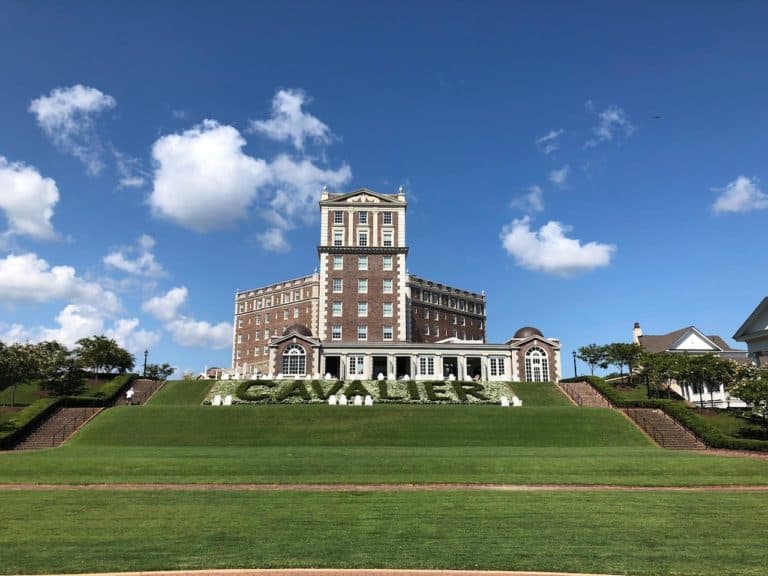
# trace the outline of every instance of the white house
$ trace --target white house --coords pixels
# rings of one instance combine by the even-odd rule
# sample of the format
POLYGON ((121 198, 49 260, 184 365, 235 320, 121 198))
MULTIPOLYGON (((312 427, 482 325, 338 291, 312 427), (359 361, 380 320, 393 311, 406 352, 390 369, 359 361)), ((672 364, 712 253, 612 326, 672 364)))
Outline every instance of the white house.
POLYGON ((746 343, 748 356, 757 366, 764 367, 768 367, 768 297, 765 297, 754 310, 733 336, 734 340, 746 343))

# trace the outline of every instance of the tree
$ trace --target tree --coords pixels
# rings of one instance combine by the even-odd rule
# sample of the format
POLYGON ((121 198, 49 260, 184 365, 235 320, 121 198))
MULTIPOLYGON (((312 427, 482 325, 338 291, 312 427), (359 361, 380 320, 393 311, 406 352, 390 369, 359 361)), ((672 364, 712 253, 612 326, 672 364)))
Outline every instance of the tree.
POLYGON ((607 347, 595 344, 590 344, 578 349, 577 358, 581 360, 589 365, 593 376, 595 367, 598 366, 603 369, 607 368, 608 364, 607 359, 607 347))
POLYGON ((9 386, 13 386, 11 401, 11 407, 15 406, 15 397, 18 384, 36 379, 38 372, 38 360, 34 350, 34 346, 30 344, 13 344, 8 346, 0 342, 0 388, 5 388, 9 386))
POLYGON ((82 367, 93 368, 97 378, 101 372, 110 373, 116 370, 121 374, 135 367, 134 357, 129 352, 122 348, 112 339, 101 335, 78 340, 75 354, 82 367))
POLYGON ((619 367, 622 378, 624 373, 623 370, 624 366, 628 366, 631 384, 632 380, 633 367, 637 365, 643 351, 642 347, 638 344, 617 342, 606 346, 606 356, 605 361, 609 364, 619 367))
POLYGON ((161 365, 153 364, 148 364, 146 368, 146 372, 145 377, 156 380, 166 380, 174 373, 175 369, 167 363, 161 365))
POLYGON ((745 370, 741 370, 739 376, 741 377, 729 386, 730 393, 748 403, 752 405, 756 412, 761 413, 763 427, 768 431, 768 375, 765 371, 761 372, 754 368, 745 370))

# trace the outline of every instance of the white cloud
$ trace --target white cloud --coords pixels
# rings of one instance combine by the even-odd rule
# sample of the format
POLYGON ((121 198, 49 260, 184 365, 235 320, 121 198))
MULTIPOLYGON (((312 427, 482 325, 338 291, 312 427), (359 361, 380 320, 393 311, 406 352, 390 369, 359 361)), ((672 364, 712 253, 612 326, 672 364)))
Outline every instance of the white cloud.
POLYGON ((103 260, 106 265, 116 268, 130 274, 134 275, 150 277, 157 277, 162 276, 164 272, 161 265, 156 261, 155 256, 152 252, 155 242, 153 238, 147 235, 142 235, 139 239, 136 248, 126 248, 109 253, 103 260), (137 253, 136 258, 131 258, 132 253, 137 253))
POLYGON ((332 189, 337 189, 347 183, 351 178, 351 168, 344 163, 338 170, 320 168, 307 159, 303 159, 298 161, 286 155, 280 155, 269 164, 274 184, 275 192, 270 202, 271 208, 279 214, 283 215, 289 220, 295 217, 299 217, 305 220, 311 220, 316 214, 320 193, 324 185, 332 189))
POLYGON ((172 320, 179 315, 179 310, 186 300, 188 293, 187 288, 183 286, 169 290, 165 295, 153 297, 145 302, 142 307, 144 311, 149 313, 158 319, 167 322, 172 320))
POLYGON ((260 241, 263 248, 268 251, 277 252, 285 252, 290 249, 290 245, 285 238, 283 230, 276 228, 269 228, 266 232, 256 235, 260 241))
POLYGON ((70 87, 53 89, 49 96, 41 96, 30 103, 29 110, 36 116, 37 122, 46 134, 57 146, 80 159, 87 167, 88 173, 97 174, 102 170, 101 154, 102 147, 95 129, 95 116, 101 112, 116 107, 116 100, 111 96, 103 93, 97 89, 78 84, 70 87))
POLYGON ((0 260, 0 299, 10 302, 47 302, 55 300, 68 300, 77 303, 87 303, 109 312, 117 312, 121 307, 116 295, 93 282, 89 282, 77 276, 75 268, 67 266, 51 266, 32 252, 19 255, 11 254, 0 260))
POLYGON ((11 163, 4 157, 0 155, 0 207, 4 212, 9 225, 7 233, 28 236, 40 239, 54 239, 56 234, 51 223, 54 207, 59 199, 59 192, 54 179, 42 177, 36 169, 21 163, 11 163))
POLYGON ((164 295, 152 298, 144 303, 143 310, 151 314, 163 322, 166 330, 171 333, 174 341, 184 346, 219 349, 231 346, 232 332, 232 325, 226 321, 215 325, 180 314, 179 310, 186 300, 188 293, 187 288, 182 286, 170 290, 164 295))
POLYGON ((112 338, 120 345, 132 353, 137 357, 137 365, 139 356, 146 350, 152 348, 159 340, 161 336, 157 332, 139 329, 139 320, 136 318, 124 318, 116 321, 111 329, 105 332, 106 337, 112 338))
POLYGON ((69 304, 55 317, 60 327, 54 328, 41 328, 36 337, 32 338, 36 341, 53 340, 72 348, 79 339, 103 334, 104 320, 102 313, 94 307, 86 304, 78 305, 69 304))
POLYGON ((157 164, 154 176, 154 183, 149 202, 155 215, 171 220, 184 227, 201 232, 223 227, 247 216, 250 205, 256 200, 259 188, 270 180, 270 172, 265 161, 248 156, 241 151, 246 142, 234 127, 220 125, 212 120, 205 120, 202 124, 180 134, 163 136, 154 143, 152 153, 157 164))
POLYGON ((328 126, 317 118, 302 110, 304 104, 308 103, 308 98, 302 90, 279 90, 272 101, 272 115, 270 119, 262 121, 250 121, 250 131, 263 134, 274 140, 281 141, 291 141, 295 149, 302 151, 306 140, 311 139, 317 143, 324 144, 330 142, 332 135, 328 126))
POLYGON ((544 209, 543 192, 539 186, 533 185, 528 188, 527 194, 516 198, 510 203, 511 207, 521 209, 528 212, 539 212, 544 209))
POLYGON ((563 128, 558 130, 550 130, 546 135, 539 138, 535 141, 536 144, 544 154, 549 154, 556 151, 560 148, 559 138, 564 132, 563 128))
POLYGON ((552 170, 549 175, 549 181, 559 186, 565 185, 568 176, 570 172, 570 166, 566 165, 559 169, 552 170))
MULTIPOLYGON (((594 147, 603 142, 613 140, 615 135, 622 133, 627 137, 631 136, 634 131, 634 127, 623 109, 614 105, 607 108, 596 114, 598 118, 599 122, 592 130, 595 138, 589 140, 585 143, 585 147, 594 147)), ((587 105, 587 110, 594 111, 592 102, 588 100, 587 105)))
POLYGON ((616 248, 614 245, 591 242, 583 244, 578 239, 566 238, 565 234, 572 229, 555 221, 550 221, 538 230, 531 230, 529 217, 515 220, 503 228, 500 236, 505 250, 514 257, 517 265, 530 270, 536 270, 559 276, 567 276, 609 265, 616 248))
POLYGON ((119 178, 119 188, 140 188, 146 184, 148 175, 141 165, 141 160, 121 152, 113 147, 112 152, 115 159, 115 163, 119 178))
POLYGON ((712 206, 715 213, 722 213, 726 212, 743 213, 755 210, 759 210, 768 208, 768 195, 760 190, 757 179, 751 179, 740 175, 737 179, 727 184, 724 188, 714 189, 714 191, 721 193, 712 206))

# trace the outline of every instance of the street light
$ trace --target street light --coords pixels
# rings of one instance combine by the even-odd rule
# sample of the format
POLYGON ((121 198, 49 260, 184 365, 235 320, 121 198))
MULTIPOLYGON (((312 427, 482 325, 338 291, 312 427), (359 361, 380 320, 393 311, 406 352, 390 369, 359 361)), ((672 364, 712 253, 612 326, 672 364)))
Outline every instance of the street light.
POLYGON ((576 351, 574 351, 572 352, 573 358, 574 372, 574 376, 575 378, 578 377, 577 368, 577 362, 576 364, 577 355, 576 351))
POLYGON ((146 377, 147 364, 148 350, 145 349, 144 354, 144 359, 143 374, 143 378, 147 378, 146 377))

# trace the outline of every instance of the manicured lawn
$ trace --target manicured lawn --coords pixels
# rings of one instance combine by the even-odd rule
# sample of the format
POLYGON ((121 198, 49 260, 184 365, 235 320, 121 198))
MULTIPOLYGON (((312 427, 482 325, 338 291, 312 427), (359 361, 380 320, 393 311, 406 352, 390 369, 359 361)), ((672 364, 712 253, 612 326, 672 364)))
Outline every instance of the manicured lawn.
POLYGON ((64 447, 32 453, 0 454, 0 482, 105 483, 116 482, 311 483, 444 482, 551 483, 654 485, 768 484, 768 461, 665 451, 655 447, 624 418, 610 410, 567 407, 505 409, 495 406, 448 406, 382 405, 371 408, 333 407, 318 405, 268 405, 221 407, 118 407, 101 414, 64 447))
POLYGON ((570 402, 556 386, 548 383, 514 382, 510 384, 516 395, 523 401, 524 406, 571 406, 570 402))
MULTIPOLYGON (((37 383, 25 383, 17 386, 15 396, 15 406, 25 406, 30 404, 42 397, 37 383)), ((10 406, 13 395, 13 386, 9 386, 0 390, 0 405, 5 405, 10 406)))
POLYGON ((0 548, 0 573, 24 573, 255 567, 313 567, 494 569, 618 573, 640 575, 763 575, 768 564, 768 551, 759 538, 768 532, 765 494, 578 493, 377 492, 373 493, 117 492, 26 492, 0 493, 0 520, 3 526, 3 544, 0 548))
POLYGON ((174 381, 167 381, 163 386, 151 399, 149 403, 154 406, 179 406, 184 405, 195 406, 199 406, 202 402, 214 381, 208 380, 176 380, 174 381))
POLYGON ((755 421, 744 418, 732 411, 713 409, 697 409, 696 412, 701 418, 724 433, 731 436, 739 438, 768 439, 768 431, 755 421))

